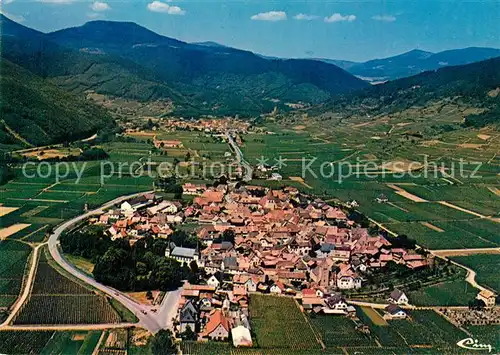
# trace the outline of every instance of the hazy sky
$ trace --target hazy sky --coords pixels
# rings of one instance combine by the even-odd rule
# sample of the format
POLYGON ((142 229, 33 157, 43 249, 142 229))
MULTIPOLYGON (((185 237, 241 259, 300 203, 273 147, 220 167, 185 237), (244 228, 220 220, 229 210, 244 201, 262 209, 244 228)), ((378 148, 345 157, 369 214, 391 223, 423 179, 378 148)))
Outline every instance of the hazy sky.
POLYGON ((234 47, 251 50, 265 55, 285 57, 318 57, 353 60, 365 60, 398 54, 416 48, 433 51, 474 46, 500 47, 500 1, 425 0, 413 1, 315 1, 274 1, 170 0, 155 1, 127 0, 109 1, 69 0, 0 0, 2 12, 25 25, 45 32, 82 24, 93 19, 136 22, 158 33, 186 41, 214 41, 234 47))

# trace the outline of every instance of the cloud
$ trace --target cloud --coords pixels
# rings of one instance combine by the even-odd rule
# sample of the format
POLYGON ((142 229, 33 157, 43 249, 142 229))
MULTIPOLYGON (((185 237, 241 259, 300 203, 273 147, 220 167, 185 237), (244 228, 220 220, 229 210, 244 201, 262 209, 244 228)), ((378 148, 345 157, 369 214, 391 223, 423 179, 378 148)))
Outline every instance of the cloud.
POLYGON ((6 5, 11 3, 15 0, 0 0, 0 5, 6 5))
POLYGON ((299 13, 293 17, 295 20, 310 21, 318 19, 319 17, 315 15, 306 14, 302 13, 299 13))
POLYGON ((88 18, 93 19, 103 18, 104 16, 104 14, 100 13, 92 12, 94 13, 88 13, 87 16, 88 18))
POLYGON ((325 17, 324 21, 328 23, 341 22, 352 22, 356 20, 356 16, 354 15, 342 15, 339 13, 335 13, 329 17, 325 17))
POLYGON ((273 21, 271 22, 287 20, 287 16, 285 12, 281 11, 268 11, 270 12, 261 13, 251 16, 251 20, 262 21, 273 21))
POLYGON ((111 8, 107 3, 98 1, 96 1, 90 5, 90 8, 95 12, 103 12, 109 10, 111 10, 111 8))
POLYGON ((187 12, 178 6, 172 6, 160 1, 152 1, 154 2, 148 4, 147 6, 148 10, 154 12, 165 13, 171 15, 183 15, 187 12))
POLYGON ((372 17, 373 20, 387 22, 392 22, 396 21, 396 17, 391 15, 376 15, 372 17))

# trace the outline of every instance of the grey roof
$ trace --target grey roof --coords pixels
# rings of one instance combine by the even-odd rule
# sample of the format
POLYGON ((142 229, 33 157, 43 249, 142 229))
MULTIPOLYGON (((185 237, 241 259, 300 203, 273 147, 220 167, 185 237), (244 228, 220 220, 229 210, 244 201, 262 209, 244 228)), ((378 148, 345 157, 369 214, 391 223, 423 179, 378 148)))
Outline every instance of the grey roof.
POLYGON ((237 258, 235 257, 226 257, 223 259, 224 267, 231 268, 236 268, 238 267, 237 258))
POLYGON ((392 315, 393 315, 399 312, 399 311, 403 311, 400 307, 394 304, 389 304, 385 309, 386 311, 392 315))
POLYGON ((196 249, 193 249, 181 247, 175 247, 171 253, 171 256, 178 257, 193 258, 196 253, 196 249))
POLYGON ((395 300, 397 301, 404 293, 401 290, 395 289, 390 293, 390 297, 395 300))
POLYGON ((325 243, 321 245, 321 252, 326 253, 333 251, 335 248, 335 244, 325 243))

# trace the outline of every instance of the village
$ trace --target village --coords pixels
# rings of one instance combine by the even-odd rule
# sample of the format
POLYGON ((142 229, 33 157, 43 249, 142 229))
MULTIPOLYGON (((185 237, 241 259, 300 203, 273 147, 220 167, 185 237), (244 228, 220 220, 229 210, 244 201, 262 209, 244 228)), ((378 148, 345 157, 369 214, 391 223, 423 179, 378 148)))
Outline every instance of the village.
MULTIPOLYGON (((355 317, 355 308, 346 299, 346 292, 361 289, 366 282, 366 275, 374 270, 381 270, 390 262, 412 270, 432 267, 434 257, 418 251, 393 246, 382 234, 370 235, 368 229, 359 227, 341 208, 303 194, 293 187, 275 190, 260 186, 242 186, 236 183, 213 186, 185 183, 182 192, 193 197, 192 203, 185 207, 179 202, 165 200, 154 194, 146 194, 124 202, 116 209, 111 209, 90 222, 105 225, 112 239, 126 239, 132 244, 146 235, 168 239, 179 224, 197 222, 196 234, 199 245, 195 248, 169 243, 165 256, 176 260, 182 264, 199 269, 204 278, 197 284, 184 283, 175 321, 177 334, 191 340, 233 341, 234 346, 252 346, 248 297, 253 293, 257 293, 296 298, 304 311, 342 316, 355 317)), ((404 306, 408 306, 409 300, 403 291, 396 289, 386 294, 389 305, 383 310, 383 319, 404 319, 407 315, 404 306)), ((494 305, 495 295, 482 292, 479 296, 487 306, 494 305)))

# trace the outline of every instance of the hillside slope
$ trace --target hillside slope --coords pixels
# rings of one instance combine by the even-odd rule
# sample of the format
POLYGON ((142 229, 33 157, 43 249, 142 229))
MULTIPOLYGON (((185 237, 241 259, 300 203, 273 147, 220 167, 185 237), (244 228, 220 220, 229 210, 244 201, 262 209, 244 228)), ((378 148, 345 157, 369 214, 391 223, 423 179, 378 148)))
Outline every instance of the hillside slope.
POLYGON ((49 82, 2 58, 0 65, 0 107, 2 126, 1 144, 47 145, 48 144, 74 140, 87 137, 95 133, 102 128, 113 125, 113 120, 105 110, 80 97, 67 93, 49 82))
POLYGON ((350 112, 373 114, 384 112, 394 112, 406 109, 413 106, 422 106, 429 102, 443 99, 454 100, 459 100, 474 107, 487 109, 483 115, 468 118, 468 124, 480 125, 500 121, 500 115, 492 114, 498 111, 500 100, 498 93, 500 86, 500 57, 479 62, 460 66, 446 67, 435 71, 431 71, 407 78, 400 79, 371 87, 352 94, 337 97, 328 103, 315 108, 311 112, 318 113, 327 111, 350 112))
POLYGON ((370 78, 376 80, 392 80, 400 78, 407 77, 421 73, 425 71, 434 70, 450 66, 464 65, 500 56, 500 49, 473 47, 451 50, 435 53, 419 50, 414 50, 395 56, 387 58, 371 60, 366 62, 349 65, 346 70, 354 75, 365 78, 370 78))

